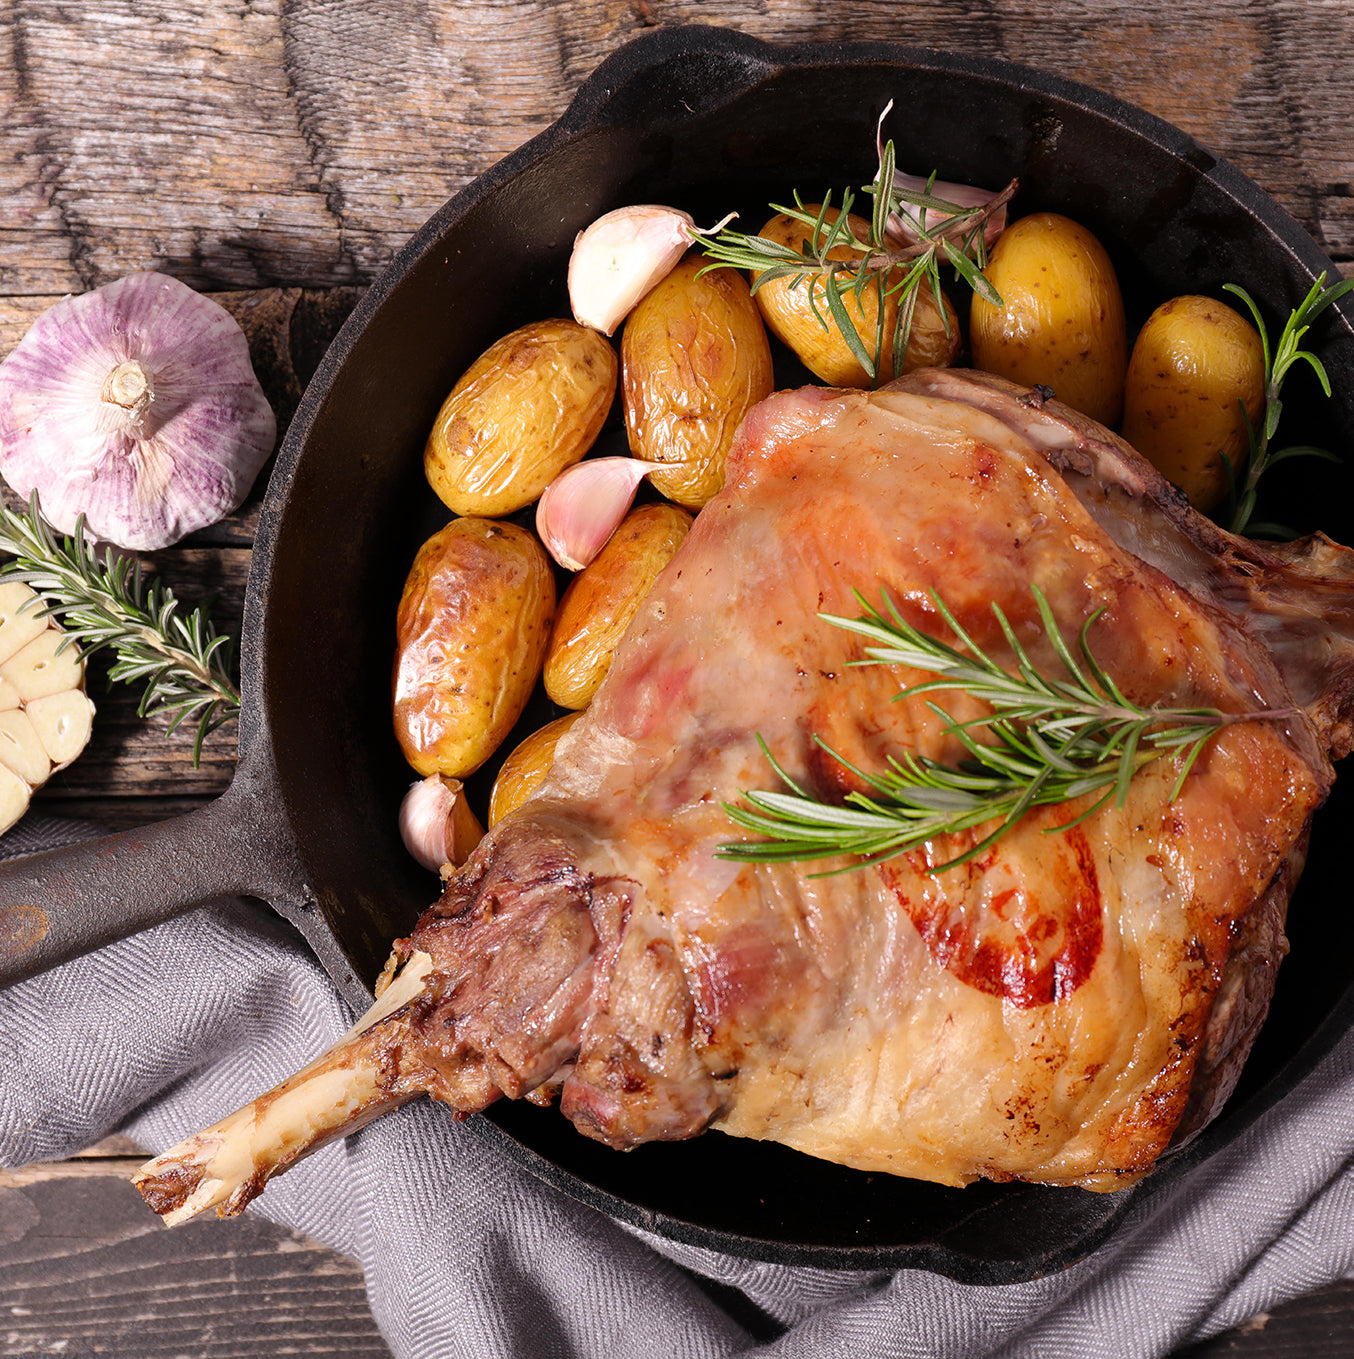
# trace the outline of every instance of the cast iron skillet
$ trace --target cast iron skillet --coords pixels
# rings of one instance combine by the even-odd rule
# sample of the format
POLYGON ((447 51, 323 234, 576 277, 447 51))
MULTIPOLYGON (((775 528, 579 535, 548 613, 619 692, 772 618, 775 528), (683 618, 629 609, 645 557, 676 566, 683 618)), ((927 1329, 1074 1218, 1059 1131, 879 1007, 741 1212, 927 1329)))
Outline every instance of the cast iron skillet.
MULTIPOLYGON (((584 84, 562 119, 445 204, 375 283, 329 350, 289 430, 265 499, 247 592, 238 773, 227 794, 205 809, 178 820, 10 863, 0 884, 0 981, 13 980, 205 901, 242 892, 268 900, 307 938, 347 1001, 361 1008, 391 943, 436 895, 436 882, 413 866, 398 841, 394 811, 411 778, 389 733, 388 690, 395 604, 415 547, 447 517, 423 483, 420 452, 433 415, 460 372, 494 339, 530 319, 567 314, 563 270, 575 233, 604 210, 634 201, 678 203, 708 222, 737 207, 751 230, 796 187, 811 195, 871 178, 875 119, 890 98, 900 166, 994 188, 1019 175, 1018 211, 1060 209, 1095 230, 1117 262, 1134 322, 1167 296, 1244 282, 1276 324, 1330 264, 1296 223, 1250 182, 1177 130, 1097 91, 1003 63, 888 45, 770 46, 725 30, 660 30, 618 51, 584 84)), ((1354 915, 1344 909, 1331 827, 1349 800, 1339 788, 1315 832, 1312 859, 1289 918, 1293 943, 1269 1022, 1229 1109, 1188 1149, 1136 1188, 1113 1195, 989 1183, 959 1190, 846 1170, 776 1147, 715 1135, 618 1154, 580 1136, 555 1111, 505 1103, 471 1125, 543 1179, 604 1211, 677 1239, 766 1260, 861 1268, 919 1266, 970 1282, 1013 1282, 1061 1267, 1093 1249, 1132 1205, 1226 1144, 1298 1081, 1354 1019, 1347 958, 1354 955, 1354 915)), ((1331 315, 1314 335, 1337 391, 1329 404, 1294 384, 1285 437, 1348 449, 1354 425, 1354 329, 1348 312, 1331 315)), ((1298 461, 1280 473, 1284 489, 1265 514, 1354 542, 1349 471, 1298 461)))

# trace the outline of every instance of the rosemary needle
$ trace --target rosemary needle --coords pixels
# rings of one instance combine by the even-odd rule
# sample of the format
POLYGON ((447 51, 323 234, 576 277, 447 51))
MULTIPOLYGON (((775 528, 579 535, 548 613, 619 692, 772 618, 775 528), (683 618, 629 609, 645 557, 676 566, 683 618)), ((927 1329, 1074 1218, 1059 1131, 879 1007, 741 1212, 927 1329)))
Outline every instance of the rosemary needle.
POLYGON ((797 192, 793 206, 771 205, 772 210, 798 222, 806 231, 798 250, 766 238, 726 229, 699 244, 710 262, 705 268, 736 268, 753 272, 752 291, 781 278, 792 288, 808 283, 810 306, 825 330, 834 325, 864 371, 875 383, 897 375, 879 371, 884 353, 892 352, 895 367, 903 363, 920 287, 930 288, 942 317, 940 266, 949 265, 984 298, 997 306, 1002 301, 982 271, 986 263, 985 231, 990 218, 1014 196, 1016 180, 985 204, 969 208, 933 195, 934 174, 922 192, 899 188, 895 182, 895 147, 890 140, 881 145, 878 171, 864 192, 873 198, 873 208, 863 236, 855 233, 848 217, 856 197, 849 188, 843 192, 840 210, 832 221, 831 192, 826 194, 820 207, 808 208, 797 192), (859 306, 867 288, 875 294, 878 322, 870 349, 847 310, 848 297, 859 306), (888 218, 896 212, 917 238, 913 244, 896 245, 887 238, 888 218), (885 300, 897 294, 898 303, 892 336, 885 334, 885 300))
POLYGON ((0 504, 0 552, 11 557, 0 566, 0 580, 22 580, 44 600, 43 614, 57 617, 69 638, 87 654, 111 647, 116 657, 108 672, 111 680, 145 685, 138 715, 168 715, 170 732, 186 721, 196 725, 192 761, 199 763, 204 738, 238 712, 240 699, 230 674, 231 638, 218 632, 202 607, 182 615, 174 593, 159 580, 145 581, 140 561, 105 547, 101 560, 84 535, 83 515, 76 523, 74 536, 59 538, 41 516, 36 492, 25 516, 0 504))
POLYGON ((1254 523, 1251 518, 1255 508, 1257 485, 1263 473, 1280 461, 1297 456, 1313 456, 1332 461, 1340 460, 1327 450, 1309 446, 1291 446, 1271 452, 1270 445, 1277 431, 1282 410, 1281 391, 1289 370, 1302 361, 1311 367, 1327 399, 1332 395, 1330 381, 1321 360, 1312 352, 1302 349, 1300 344, 1317 317, 1339 298, 1354 290, 1354 278, 1341 280, 1327 287, 1324 270, 1317 278, 1303 301, 1292 311, 1273 348, 1257 303, 1243 287, 1228 283, 1223 288, 1239 298, 1251 312, 1261 339, 1264 359, 1264 403, 1259 430, 1246 417, 1249 447, 1245 475, 1240 484, 1232 483, 1230 532, 1286 537, 1295 536, 1282 525, 1254 523))
POLYGON ((991 715, 961 723, 928 699, 967 755, 953 766, 910 752, 889 759, 886 771, 862 771, 820 742, 823 749, 873 790, 874 796, 853 790, 841 805, 824 803, 799 786, 761 744, 767 760, 790 792, 744 792, 745 806, 725 805, 733 822, 767 838, 721 845, 719 856, 745 862, 807 861, 841 855, 855 856, 854 868, 892 857, 931 840, 995 823, 970 849, 929 870, 934 873, 960 865, 988 848, 1035 806, 1065 803, 1097 792, 1100 796, 1071 820, 1050 829, 1067 830, 1112 801, 1122 806, 1132 777, 1144 765, 1171 754, 1180 757, 1180 769, 1169 797, 1173 800, 1206 743, 1220 729, 1235 722, 1292 716, 1292 709, 1226 715, 1215 708, 1144 707, 1130 701, 1094 657, 1087 636, 1103 609, 1091 615, 1080 629, 1077 657, 1064 640, 1044 594, 1034 587, 1041 624, 1068 678, 1052 680, 1037 671, 999 606, 991 607, 1016 663, 1014 674, 1003 669, 984 653, 935 594, 931 598, 963 650, 919 631, 903 619, 886 593, 886 616, 857 596, 865 613, 857 619, 820 615, 827 622, 870 640, 861 664, 892 664, 932 673, 937 677, 902 690, 899 699, 959 688, 989 706, 991 715))

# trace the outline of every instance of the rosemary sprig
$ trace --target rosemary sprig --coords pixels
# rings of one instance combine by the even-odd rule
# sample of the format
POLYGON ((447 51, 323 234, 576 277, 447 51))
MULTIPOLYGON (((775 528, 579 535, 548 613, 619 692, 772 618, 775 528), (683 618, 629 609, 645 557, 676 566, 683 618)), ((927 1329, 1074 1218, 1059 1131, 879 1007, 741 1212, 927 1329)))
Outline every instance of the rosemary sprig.
POLYGON ((186 721, 196 724, 192 761, 198 764, 204 739, 239 710, 240 696, 231 678, 232 638, 218 632, 202 607, 181 616, 175 594, 157 578, 146 582, 140 561, 105 547, 101 561, 84 536, 82 516, 72 537, 59 538, 41 516, 36 491, 24 516, 0 504, 0 552, 11 557, 0 565, 0 580, 21 580, 43 599, 42 614, 57 617, 69 638, 88 655, 108 647, 117 655, 109 670, 110 680, 145 685, 138 715, 168 715, 170 732, 186 721))
POLYGON ((1263 533, 1281 537, 1293 535, 1281 525, 1252 523, 1258 482, 1263 474, 1280 461, 1297 456, 1313 456, 1332 461, 1339 461, 1330 451, 1306 445, 1292 446, 1270 452, 1270 444, 1276 434, 1283 407, 1280 390, 1291 368, 1303 361, 1313 369, 1327 399, 1331 396, 1331 385, 1323 364, 1317 356, 1299 346, 1316 318, 1340 297, 1354 289, 1354 277, 1326 287, 1326 274, 1323 270, 1299 306, 1290 315, 1273 350, 1258 305, 1244 287, 1229 283, 1223 287, 1241 300, 1251 312, 1262 342, 1265 372, 1264 399, 1259 430, 1245 416, 1250 443, 1245 478, 1239 484, 1233 483, 1232 515, 1228 526, 1233 533, 1263 533))
POLYGON ((861 770, 820 741, 820 746, 876 793, 850 792, 841 806, 823 803, 797 784, 761 744, 765 755, 790 792, 743 792, 747 806, 725 805, 733 822, 768 839, 721 845, 719 856, 745 862, 804 861, 840 855, 856 856, 855 868, 889 858, 936 838, 996 823, 973 847, 928 871, 937 873, 966 862, 998 840, 1034 806, 1061 804, 1098 792, 1097 800, 1051 831, 1070 829, 1112 800, 1122 806, 1135 772, 1165 755, 1180 757, 1180 768, 1169 797, 1174 800, 1205 744, 1219 729, 1238 721, 1291 716, 1291 709, 1230 715, 1213 708, 1144 707, 1129 700, 1092 654, 1088 634, 1103 611, 1098 609, 1080 628, 1077 657, 1063 637, 1044 595, 1035 587, 1034 594, 1044 631, 1068 678, 1053 679, 1039 673, 998 605, 992 609, 1016 663, 1011 674, 986 655, 934 593, 932 602, 964 650, 919 631, 903 619, 886 592, 887 617, 856 595, 865 613, 855 620, 822 613, 824 621, 873 641, 858 664, 901 665, 937 676, 901 691, 898 700, 945 690, 963 690, 989 707, 992 714, 962 723, 927 699, 967 756, 954 766, 906 751, 880 773, 861 770))
POLYGON ((892 140, 881 144, 878 169, 872 182, 861 190, 874 199, 865 234, 859 236, 847 219, 857 198, 851 189, 843 190, 840 211, 831 223, 832 192, 825 194, 820 208, 811 211, 796 190, 793 206, 770 204, 771 209, 801 224, 806 230, 798 249, 727 228, 699 244, 714 268, 736 268, 753 272, 752 292, 777 279, 787 279, 791 288, 808 285, 811 310, 825 330, 834 325, 872 382, 896 376, 903 363, 920 287, 930 287, 942 317, 940 264, 949 264, 979 294, 997 306, 1002 300, 982 271, 986 265, 985 229, 989 219, 1012 198, 1019 184, 1014 181, 987 203, 977 207, 960 206, 933 195, 934 173, 922 192, 899 188, 895 182, 896 151, 892 140), (869 350, 845 306, 850 297, 861 310, 867 289, 876 299, 877 331, 869 350), (912 244, 896 245, 887 236, 889 215, 897 214, 917 238, 912 244), (897 309, 891 337, 886 331, 886 301, 897 294, 897 309), (892 372, 880 373, 886 351, 892 354, 892 372), (846 258, 831 258, 837 248, 846 247, 846 258))

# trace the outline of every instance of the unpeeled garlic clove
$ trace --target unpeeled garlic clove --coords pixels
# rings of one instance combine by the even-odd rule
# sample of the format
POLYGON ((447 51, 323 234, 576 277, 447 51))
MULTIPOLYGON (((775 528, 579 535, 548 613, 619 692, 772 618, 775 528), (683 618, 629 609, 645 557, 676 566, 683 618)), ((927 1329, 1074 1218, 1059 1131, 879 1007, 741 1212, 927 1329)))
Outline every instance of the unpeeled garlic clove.
MULTIPOLYGON (((895 171, 893 178, 893 188, 912 193, 925 193, 930 197, 964 208, 981 207, 1008 190, 990 191, 967 185, 938 180, 933 183, 926 178, 895 171)), ((915 219, 910 221, 902 214, 893 211, 886 220, 885 234, 895 246, 913 245, 919 241, 915 219)), ((1004 202, 986 221, 984 231, 985 246, 990 247, 1005 228, 1007 210, 1004 202)), ((883 123, 894 106, 891 99, 883 109, 878 120, 876 134, 876 150, 882 166, 884 150, 883 123)), ((954 215, 937 209, 926 209, 925 225, 929 231, 954 215)), ((919 215, 922 210, 918 207, 910 207, 910 212, 919 215)))
POLYGON ((484 835, 483 828, 468 804, 461 781, 438 774, 433 774, 411 786, 402 802, 399 814, 399 826, 403 842, 413 857, 425 868, 436 873, 448 864, 458 867, 466 861, 484 835))
MULTIPOLYGON (((938 181, 928 185, 928 180, 918 176, 897 172, 894 177, 895 188, 909 192, 923 193, 961 208, 983 207, 1003 191, 991 191, 967 185, 938 181)), ((892 240, 904 244, 915 244, 919 239, 915 220, 894 211, 887 220, 886 233, 892 240)), ((1005 229, 1007 209, 1003 202, 987 219, 984 225, 984 242, 989 248, 1005 229)), ((925 226, 931 231, 954 215, 938 209, 925 209, 925 226)), ((922 208, 909 205, 909 213, 920 218, 922 208)))
POLYGON ((578 322, 610 336, 638 301, 676 265, 698 234, 693 220, 686 212, 657 205, 640 205, 613 210, 599 218, 577 236, 568 268, 568 288, 573 315, 578 322))
POLYGON ((553 559, 568 570, 579 571, 591 563, 627 514, 641 480, 663 464, 623 457, 589 458, 565 470, 550 483, 536 505, 536 531, 553 559))

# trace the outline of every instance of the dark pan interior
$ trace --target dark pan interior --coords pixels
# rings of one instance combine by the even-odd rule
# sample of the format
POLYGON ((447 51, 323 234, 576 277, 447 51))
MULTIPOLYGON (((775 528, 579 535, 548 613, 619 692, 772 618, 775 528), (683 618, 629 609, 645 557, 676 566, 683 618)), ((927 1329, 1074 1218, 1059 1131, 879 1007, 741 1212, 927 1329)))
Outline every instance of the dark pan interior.
MULTIPOLYGON (((575 233, 604 210, 629 202, 673 202, 707 223, 735 208, 751 230, 797 188, 809 196, 867 182, 874 169, 874 122, 889 99, 901 168, 994 187, 1020 177, 1016 211, 1061 210, 1096 231, 1117 262, 1133 324, 1165 297, 1244 282, 1274 323, 1285 316, 1326 262, 1297 226, 1247 181, 1175 130, 1102 95, 1007 65, 887 47, 770 48, 734 34, 695 29, 662 32, 620 51, 587 83, 566 118, 454 199, 415 237, 355 313, 312 384, 278 463, 256 549, 245 649, 247 701, 253 712, 241 742, 272 748, 281 798, 319 907, 308 929, 333 934, 362 985, 345 986, 354 1002, 438 886, 410 863, 398 841, 394 811, 411 779, 391 736, 388 711, 395 602, 416 546, 448 517, 422 479, 421 450, 434 413, 463 368, 494 339, 527 320, 568 313, 563 272, 575 233)), ((971 1281, 1005 1282, 1058 1268, 1092 1249, 1132 1202, 1175 1171, 1116 1195, 986 1183, 961 1191, 841 1169, 780 1148, 715 1135, 618 1154, 582 1138, 554 1111, 506 1104, 476 1125, 537 1173, 595 1206, 671 1236, 764 1259, 850 1266, 917 1265, 971 1281)), ((1230 1110, 1178 1163, 1190 1163, 1220 1145, 1273 1100, 1344 1027, 1354 918, 1330 907, 1336 882, 1330 824, 1347 813, 1343 788, 1324 812, 1292 915, 1293 954, 1283 967, 1274 1011, 1230 1110)), ((1319 403, 1306 376, 1293 380, 1284 437, 1347 449, 1354 426, 1354 334, 1347 316, 1331 316, 1316 333, 1340 397, 1319 403)), ((1300 461, 1285 465, 1265 515, 1352 541, 1350 467, 1300 461)))

